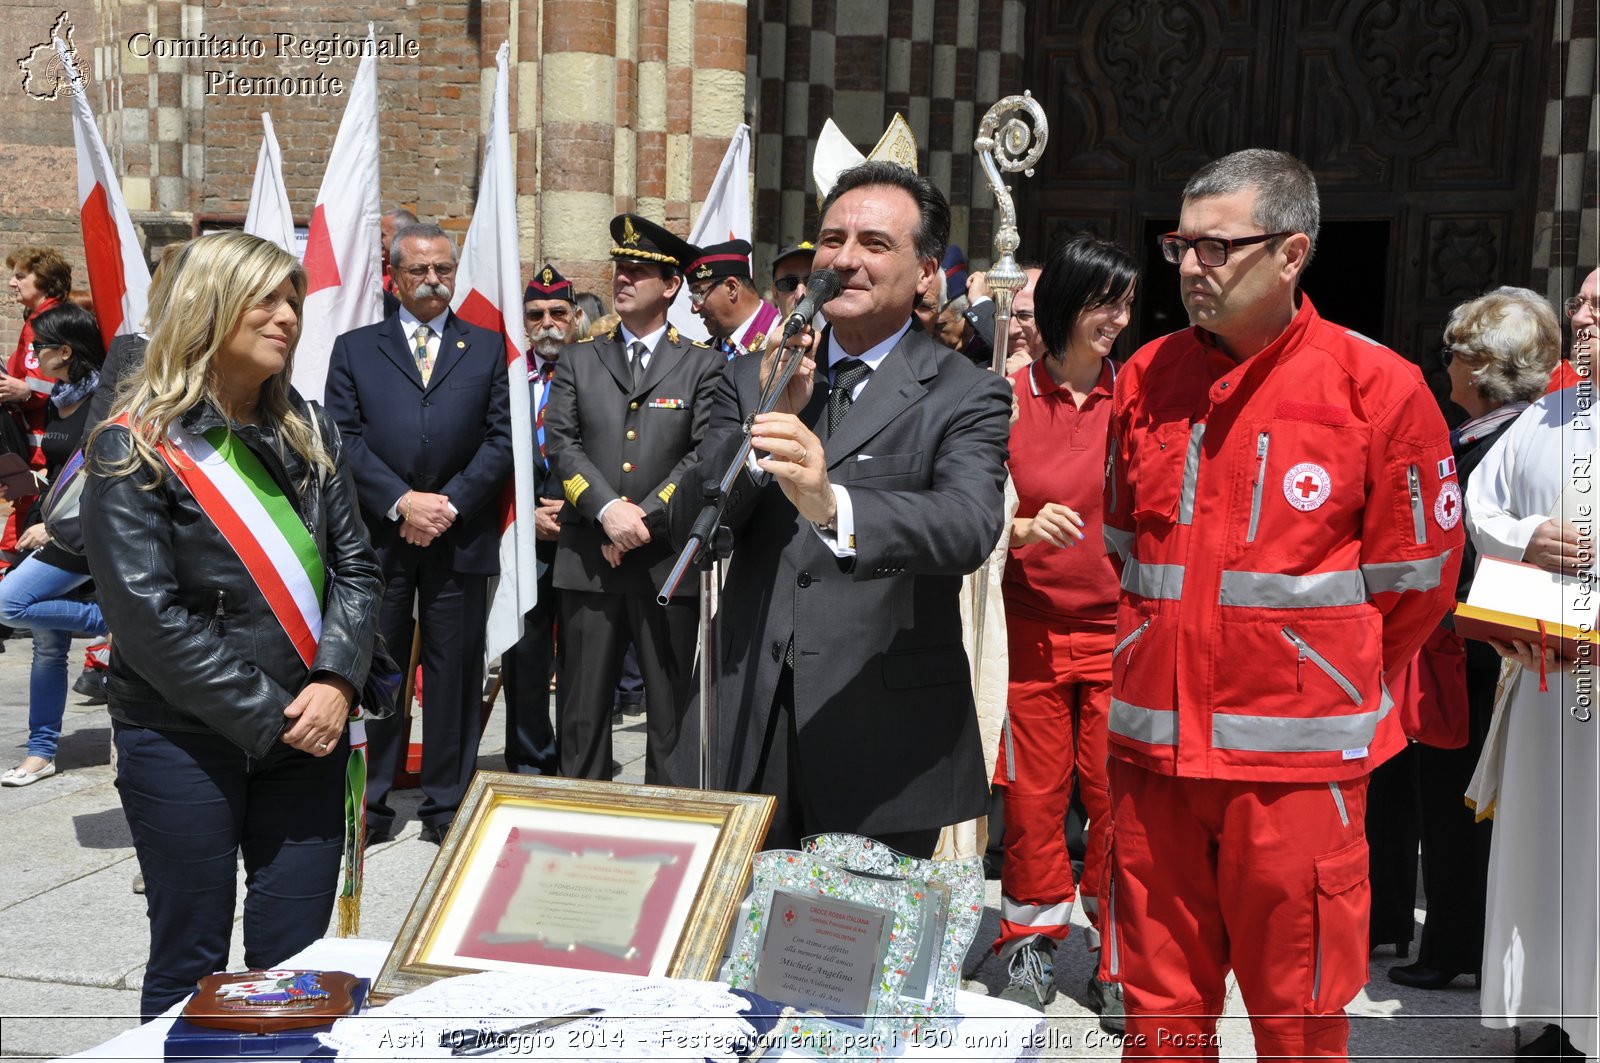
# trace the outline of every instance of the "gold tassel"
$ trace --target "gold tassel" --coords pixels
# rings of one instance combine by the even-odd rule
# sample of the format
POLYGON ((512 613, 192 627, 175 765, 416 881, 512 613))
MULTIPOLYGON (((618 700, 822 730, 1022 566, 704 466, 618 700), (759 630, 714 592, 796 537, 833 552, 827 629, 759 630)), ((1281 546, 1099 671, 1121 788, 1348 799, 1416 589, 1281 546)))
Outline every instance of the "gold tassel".
POLYGON ((352 896, 340 896, 337 901, 338 920, 337 925, 337 937, 346 938, 359 936, 360 918, 360 895, 358 893, 352 896))

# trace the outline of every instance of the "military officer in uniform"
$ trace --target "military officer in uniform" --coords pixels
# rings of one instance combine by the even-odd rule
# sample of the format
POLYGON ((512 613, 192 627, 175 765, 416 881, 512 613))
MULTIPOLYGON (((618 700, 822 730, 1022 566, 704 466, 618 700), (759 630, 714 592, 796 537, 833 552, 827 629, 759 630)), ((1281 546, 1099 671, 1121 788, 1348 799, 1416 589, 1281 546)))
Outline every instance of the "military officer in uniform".
POLYGON ((611 706, 629 636, 635 645, 644 682, 647 734, 647 783, 697 786, 697 732, 685 725, 698 620, 697 584, 688 579, 670 604, 658 606, 656 595, 676 559, 666 533, 665 506, 678 489, 699 490, 682 482, 706 428, 712 395, 726 359, 719 351, 682 337, 667 321, 668 307, 684 285, 682 270, 696 255, 691 244, 644 218, 625 213, 612 220, 613 305, 621 321, 607 334, 563 349, 545 412, 546 454, 564 495, 554 579, 560 593, 558 670, 568 690, 559 721, 560 771, 567 778, 611 778, 611 706))
POLYGON ((766 349, 768 335, 777 327, 779 316, 777 308, 763 299, 754 286, 750 263, 751 244, 743 240, 733 240, 696 249, 694 257, 685 270, 691 307, 703 320, 712 338, 712 344, 729 358, 766 349))

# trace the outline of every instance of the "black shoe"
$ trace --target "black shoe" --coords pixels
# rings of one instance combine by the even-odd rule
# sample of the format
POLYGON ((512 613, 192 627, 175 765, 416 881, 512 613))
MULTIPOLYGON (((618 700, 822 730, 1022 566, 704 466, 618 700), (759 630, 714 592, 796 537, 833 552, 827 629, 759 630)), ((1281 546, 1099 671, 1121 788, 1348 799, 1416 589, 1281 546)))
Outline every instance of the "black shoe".
POLYGON ((422 841, 440 846, 447 835, 449 827, 446 825, 423 824, 419 836, 422 841))
POLYGON ((1086 1006, 1100 1015, 1099 1025, 1105 1033, 1116 1035, 1125 1034, 1126 1028, 1122 984, 1100 980, 1096 972, 1091 974, 1086 989, 1086 1006))
POLYGON ((393 837, 392 830, 389 826, 380 826, 369 823, 365 829, 363 847, 366 848, 391 841, 393 837))
POLYGON ((1410 987, 1431 990, 1438 990, 1444 988, 1461 975, 1470 975, 1475 987, 1479 980, 1479 973, 1436 969, 1424 966, 1420 962, 1406 965, 1393 967, 1388 970, 1389 979, 1398 984, 1410 987))
POLYGON ((84 697, 84 704, 93 705, 105 704, 108 700, 107 685, 108 672, 103 669, 85 669, 74 683, 73 690, 84 697))
POLYGON ((1516 1056, 1520 1058, 1577 1059, 1585 1058, 1583 1053, 1576 1049, 1563 1029, 1556 1024, 1547 1024, 1543 1033, 1527 1044, 1516 1050, 1516 1056))

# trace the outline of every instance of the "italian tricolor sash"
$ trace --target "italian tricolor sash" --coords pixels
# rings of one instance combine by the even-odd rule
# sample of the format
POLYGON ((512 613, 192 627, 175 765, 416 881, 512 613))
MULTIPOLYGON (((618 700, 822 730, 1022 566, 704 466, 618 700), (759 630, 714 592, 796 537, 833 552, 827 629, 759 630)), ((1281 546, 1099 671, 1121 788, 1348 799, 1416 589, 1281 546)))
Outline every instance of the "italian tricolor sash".
MULTIPOLYGON (((322 614, 327 580, 325 567, 315 544, 291 502, 252 451, 222 425, 201 434, 189 433, 175 421, 168 429, 168 438, 153 447, 174 475, 183 484, 238 557, 308 669, 313 665, 322 630, 322 614)), ((346 771, 345 810, 346 814, 345 873, 339 900, 339 932, 343 937, 358 934, 365 823, 366 739, 358 705, 348 723, 351 751, 346 771)), ((126 412, 113 423, 131 426, 126 412)))
POLYGON ((291 503, 255 455, 223 426, 199 435, 189 434, 175 422, 168 430, 169 440, 154 447, 234 550, 307 667, 312 666, 321 632, 326 573, 315 544, 291 503))

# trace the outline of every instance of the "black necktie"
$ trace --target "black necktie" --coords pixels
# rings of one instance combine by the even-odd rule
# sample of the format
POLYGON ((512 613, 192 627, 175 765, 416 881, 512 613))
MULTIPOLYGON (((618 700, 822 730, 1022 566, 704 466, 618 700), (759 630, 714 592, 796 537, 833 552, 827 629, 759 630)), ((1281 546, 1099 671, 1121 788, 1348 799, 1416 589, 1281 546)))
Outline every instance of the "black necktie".
POLYGON ((846 358, 837 363, 834 370, 834 385, 829 394, 828 407, 828 423, 830 436, 834 433, 843 417, 852 405, 854 388, 871 372, 871 368, 863 361, 853 358, 846 358))
POLYGON ((642 342, 635 340, 630 345, 631 390, 637 390, 644 373, 643 359, 646 352, 646 347, 642 342))

